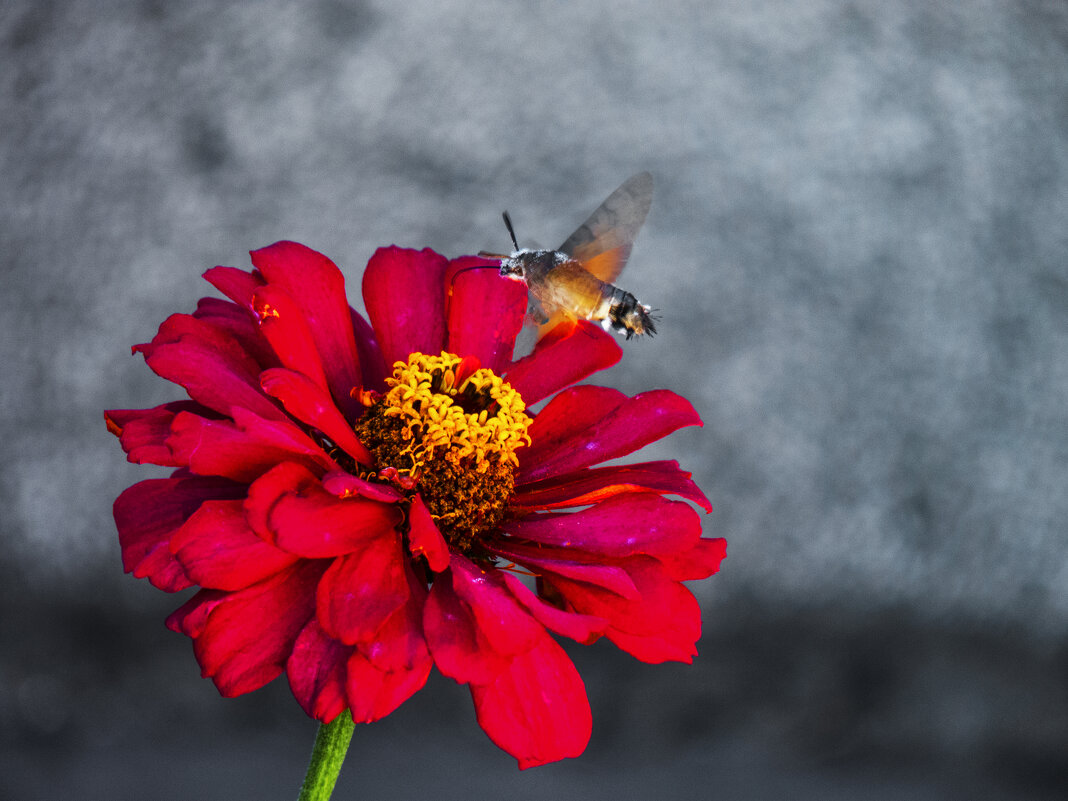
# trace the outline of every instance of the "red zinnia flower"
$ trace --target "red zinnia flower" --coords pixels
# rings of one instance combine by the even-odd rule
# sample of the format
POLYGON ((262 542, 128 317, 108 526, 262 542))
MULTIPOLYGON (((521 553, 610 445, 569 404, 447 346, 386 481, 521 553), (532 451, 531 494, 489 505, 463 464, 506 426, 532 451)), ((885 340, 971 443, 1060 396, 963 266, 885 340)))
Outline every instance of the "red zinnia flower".
POLYGON ((582 753, 592 722, 583 682, 549 631, 588 644, 604 636, 644 662, 691 661, 700 632, 699 604, 681 582, 714 574, 726 550, 723 539, 701 539, 699 514, 687 503, 663 498, 672 494, 711 510, 700 488, 672 461, 594 468, 700 419, 686 399, 662 389, 630 397, 610 388, 570 385, 619 360, 620 348, 595 325, 558 327, 521 360, 510 361, 527 302, 525 288, 488 270, 464 270, 494 262, 470 257, 449 261, 429 250, 379 249, 367 266, 362 289, 371 324, 348 306, 341 272, 326 257, 294 242, 281 242, 252 253, 253 272, 218 266, 204 276, 230 300, 203 298, 194 314, 168 317, 151 343, 136 346, 155 373, 184 387, 190 399, 145 410, 115 410, 105 415, 131 461, 176 467, 170 478, 145 480, 122 492, 114 507, 125 569, 170 593, 196 585, 200 590, 168 619, 168 626, 191 637, 201 669, 227 697, 255 690, 285 671, 295 697, 309 715, 327 723, 348 708, 357 722, 383 718, 424 685, 432 666, 470 688, 481 727, 524 768, 582 753), (554 395, 536 416, 525 407, 554 395))

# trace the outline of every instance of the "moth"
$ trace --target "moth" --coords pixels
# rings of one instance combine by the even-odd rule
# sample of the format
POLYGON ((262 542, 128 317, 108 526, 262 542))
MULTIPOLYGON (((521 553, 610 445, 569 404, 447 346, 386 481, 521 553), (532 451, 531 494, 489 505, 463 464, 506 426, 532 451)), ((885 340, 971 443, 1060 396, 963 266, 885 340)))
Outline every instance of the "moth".
POLYGON ((653 181, 650 172, 642 172, 627 180, 608 197, 557 250, 520 249, 507 211, 503 215, 515 251, 509 255, 485 253, 479 255, 501 259, 500 276, 524 282, 545 315, 543 322, 553 316, 590 320, 627 337, 656 334, 656 328, 651 307, 640 302, 634 295, 615 286, 614 282, 624 269, 635 239, 648 213, 652 201, 653 181))

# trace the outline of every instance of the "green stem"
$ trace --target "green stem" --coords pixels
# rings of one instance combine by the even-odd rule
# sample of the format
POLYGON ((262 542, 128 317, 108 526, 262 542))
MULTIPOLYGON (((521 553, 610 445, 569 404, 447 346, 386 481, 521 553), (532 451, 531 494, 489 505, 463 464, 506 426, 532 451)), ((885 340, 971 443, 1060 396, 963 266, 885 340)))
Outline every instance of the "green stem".
POLYGON ((298 801, 329 801, 346 754, 354 729, 354 724, 350 713, 345 709, 332 723, 320 725, 318 730, 309 765, 301 790, 298 801))

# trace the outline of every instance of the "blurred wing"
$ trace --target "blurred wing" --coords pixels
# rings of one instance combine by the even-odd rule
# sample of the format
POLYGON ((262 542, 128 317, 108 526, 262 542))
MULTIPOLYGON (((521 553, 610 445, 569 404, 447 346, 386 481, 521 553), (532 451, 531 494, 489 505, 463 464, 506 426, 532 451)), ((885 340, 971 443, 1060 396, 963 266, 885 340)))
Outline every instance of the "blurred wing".
POLYGON ((603 281, 613 283, 622 271, 630 254, 633 242, 645 220, 651 204, 653 188, 653 178, 649 172, 642 172, 630 178, 611 194, 561 246, 558 250, 580 261, 585 269, 603 281))

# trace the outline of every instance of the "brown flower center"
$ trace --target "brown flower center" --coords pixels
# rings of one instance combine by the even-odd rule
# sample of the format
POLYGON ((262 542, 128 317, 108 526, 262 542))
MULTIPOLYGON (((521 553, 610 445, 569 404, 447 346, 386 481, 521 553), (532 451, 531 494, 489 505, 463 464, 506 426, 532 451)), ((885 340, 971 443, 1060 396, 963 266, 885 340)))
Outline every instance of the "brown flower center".
POLYGON ((439 357, 413 352, 407 362, 395 362, 392 377, 387 379, 387 393, 372 401, 367 413, 355 424, 356 434, 375 457, 380 477, 392 476, 395 482, 416 487, 445 539, 460 551, 471 552, 482 535, 496 527, 503 517, 514 486, 514 471, 519 463, 514 451, 530 442, 527 430, 531 422, 519 393, 490 370, 478 367, 477 360, 443 352, 439 357))

